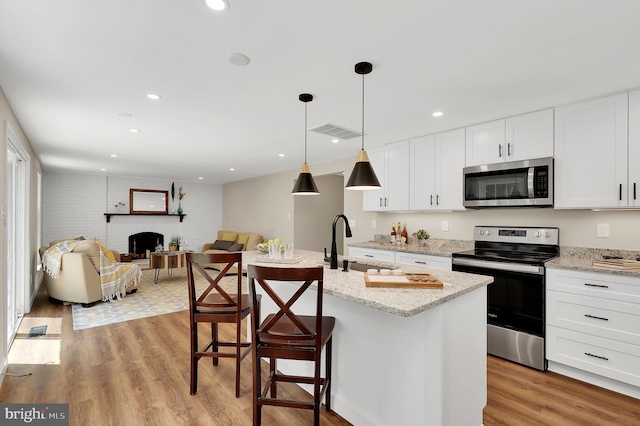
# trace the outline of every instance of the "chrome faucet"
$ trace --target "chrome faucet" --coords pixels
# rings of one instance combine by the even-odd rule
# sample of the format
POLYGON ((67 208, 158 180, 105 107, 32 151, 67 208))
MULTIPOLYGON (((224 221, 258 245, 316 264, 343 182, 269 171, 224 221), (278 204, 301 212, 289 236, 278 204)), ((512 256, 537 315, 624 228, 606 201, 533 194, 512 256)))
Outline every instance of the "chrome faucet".
POLYGON ((345 233, 347 238, 351 238, 352 236, 351 230, 348 221, 347 217, 343 214, 339 214, 334 217, 332 228, 332 240, 330 260, 330 269, 338 269, 337 251, 336 238, 336 225, 339 218, 343 219, 345 223, 345 233))

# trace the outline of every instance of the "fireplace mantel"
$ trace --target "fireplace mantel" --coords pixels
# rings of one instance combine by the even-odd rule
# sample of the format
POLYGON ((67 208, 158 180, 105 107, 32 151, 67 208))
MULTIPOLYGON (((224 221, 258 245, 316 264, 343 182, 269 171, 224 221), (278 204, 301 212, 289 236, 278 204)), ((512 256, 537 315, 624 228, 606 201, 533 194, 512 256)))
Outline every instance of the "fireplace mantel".
POLYGON ((103 213, 106 217, 106 222, 109 223, 111 222, 111 217, 114 216, 151 216, 155 217, 162 216, 179 216, 180 220, 180 222, 183 222, 183 218, 187 215, 185 214, 157 214, 137 213, 103 213))

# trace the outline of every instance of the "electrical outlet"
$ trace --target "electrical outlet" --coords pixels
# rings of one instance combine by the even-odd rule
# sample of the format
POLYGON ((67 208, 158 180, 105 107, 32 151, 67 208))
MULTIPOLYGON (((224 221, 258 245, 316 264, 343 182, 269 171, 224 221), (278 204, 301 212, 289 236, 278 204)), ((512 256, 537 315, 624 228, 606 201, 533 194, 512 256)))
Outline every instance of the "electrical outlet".
POLYGON ((375 218, 374 220, 371 220, 371 228, 373 228, 373 229, 377 228, 376 222, 375 218))
POLYGON ((442 221, 441 226, 441 230, 446 232, 449 231, 449 226, 448 221, 442 221))
POLYGON ((596 237, 599 238, 609 238, 609 224, 605 223, 598 223, 597 226, 596 233, 596 237))
POLYGON ((356 226, 356 220, 354 219, 350 219, 349 222, 349 224, 351 228, 355 228, 356 226))

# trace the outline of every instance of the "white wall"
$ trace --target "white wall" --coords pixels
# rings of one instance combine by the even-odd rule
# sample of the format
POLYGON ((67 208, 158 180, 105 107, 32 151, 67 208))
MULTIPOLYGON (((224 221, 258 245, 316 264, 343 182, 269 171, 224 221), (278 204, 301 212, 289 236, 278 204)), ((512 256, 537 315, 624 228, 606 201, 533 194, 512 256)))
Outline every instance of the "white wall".
MULTIPOLYGON (((555 226, 560 228, 560 246, 569 246, 633 250, 640 250, 640 211, 614 211, 596 212, 589 210, 562 210, 531 208, 472 210, 460 212, 426 213, 386 213, 362 212, 362 192, 344 190, 344 212, 351 222, 356 221, 356 227, 352 226, 353 239, 345 239, 345 244, 370 240, 376 234, 390 233, 392 222, 406 222, 409 234, 421 228, 427 229, 433 238, 467 240, 473 240, 473 226, 478 225, 555 226), (597 223, 608 223, 610 227, 610 238, 596 238, 596 227, 597 223), (442 221, 448 221, 449 232, 441 231, 442 221), (375 219, 376 227, 371 226, 375 219)), ((223 185, 224 226, 228 228, 252 229, 262 233, 266 237, 278 235, 285 241, 293 241, 293 197, 290 192, 298 170, 289 171, 223 185)), ((312 173, 317 176, 345 171, 347 180, 356 159, 355 157, 311 166, 312 173)), ((330 223, 327 223, 326 232, 330 236, 330 223)))
POLYGON ((157 232, 164 235, 166 246, 172 235, 179 235, 188 240, 189 244, 188 249, 198 251, 203 244, 215 241, 217 231, 222 225, 222 189, 220 185, 175 181, 177 209, 178 189, 182 185, 186 195, 183 200, 183 209, 186 216, 181 224, 177 216, 150 215, 138 216, 113 216, 110 223, 106 223, 105 212, 115 212, 114 204, 120 201, 125 203, 127 213, 129 208, 129 192, 130 188, 139 189, 170 190, 172 180, 161 180, 52 172, 45 172, 43 181, 44 193, 44 218, 43 241, 46 245, 53 240, 71 237, 99 238, 107 247, 123 252, 128 252, 128 236, 140 232, 157 232))

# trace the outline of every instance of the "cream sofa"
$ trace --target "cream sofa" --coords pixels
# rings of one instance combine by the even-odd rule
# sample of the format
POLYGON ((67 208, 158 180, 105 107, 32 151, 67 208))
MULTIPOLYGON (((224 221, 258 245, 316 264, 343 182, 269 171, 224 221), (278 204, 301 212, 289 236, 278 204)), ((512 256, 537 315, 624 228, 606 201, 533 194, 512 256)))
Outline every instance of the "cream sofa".
MULTIPOLYGON (((81 250, 63 254, 58 278, 54 278, 45 271, 43 279, 50 297, 63 302, 78 303, 88 306, 103 300, 99 270, 99 244, 93 240, 86 240, 86 246, 81 250)), ((51 241, 48 246, 44 246, 39 249, 41 259, 48 248, 64 240, 51 241)), ((120 253, 115 250, 110 250, 116 261, 120 262, 120 253)), ((130 291, 126 291, 132 293, 137 290, 134 288, 130 291)))
MULTIPOLYGON (((232 251, 238 251, 238 248, 237 245, 241 244, 242 246, 239 251, 247 251, 255 250, 257 245, 263 242, 264 238, 261 234, 248 232, 239 232, 235 231, 219 230, 217 233, 217 242, 224 241, 232 242, 236 246, 232 246, 226 249, 213 247, 217 244, 215 243, 210 243, 204 244, 201 251, 206 254, 211 253, 229 252, 229 248, 232 251)), ((221 270, 227 264, 212 264, 208 267, 218 270, 221 270)), ((237 274, 237 268, 233 267, 229 270, 228 274, 237 274)))

